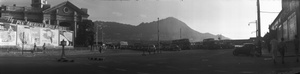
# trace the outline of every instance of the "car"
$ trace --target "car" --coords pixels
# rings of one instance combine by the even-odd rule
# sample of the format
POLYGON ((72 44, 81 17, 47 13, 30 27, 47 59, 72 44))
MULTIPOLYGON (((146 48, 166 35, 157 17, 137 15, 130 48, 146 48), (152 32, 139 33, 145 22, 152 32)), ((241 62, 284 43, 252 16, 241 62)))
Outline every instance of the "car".
POLYGON ((233 55, 236 56, 240 55, 241 54, 253 56, 259 56, 257 57, 261 56, 261 53, 258 48, 254 43, 245 43, 242 45, 236 46, 233 52, 233 55))
POLYGON ((181 51, 181 48, 177 45, 171 45, 170 50, 173 51, 181 51))
POLYGON ((169 51, 181 51, 181 49, 178 45, 174 44, 170 44, 172 45, 163 46, 162 50, 169 51))

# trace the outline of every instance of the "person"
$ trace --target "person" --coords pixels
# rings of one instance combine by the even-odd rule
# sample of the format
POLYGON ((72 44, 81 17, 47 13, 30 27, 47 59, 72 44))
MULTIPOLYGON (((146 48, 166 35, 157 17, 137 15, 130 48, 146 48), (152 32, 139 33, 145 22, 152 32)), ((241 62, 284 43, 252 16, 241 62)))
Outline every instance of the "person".
POLYGON ((299 62, 299 57, 298 59, 299 55, 298 57, 299 51, 299 40, 297 35, 295 35, 294 43, 295 49, 296 58, 296 62, 299 62))
POLYGON ((99 50, 100 53, 102 53, 103 46, 100 45, 99 50))
POLYGON ((46 44, 44 42, 43 47, 43 53, 46 53, 46 44))
POLYGON ((284 64, 284 58, 285 52, 287 47, 284 41, 284 38, 281 38, 281 41, 278 46, 278 49, 281 55, 282 59, 282 64, 284 64))
POLYGON ((273 38, 270 42, 271 48, 272 50, 271 51, 274 65, 276 62, 276 58, 278 49, 277 45, 278 47, 278 42, 276 38, 273 38))
POLYGON ((37 47, 35 42, 33 48, 32 53, 34 53, 35 52, 37 47))

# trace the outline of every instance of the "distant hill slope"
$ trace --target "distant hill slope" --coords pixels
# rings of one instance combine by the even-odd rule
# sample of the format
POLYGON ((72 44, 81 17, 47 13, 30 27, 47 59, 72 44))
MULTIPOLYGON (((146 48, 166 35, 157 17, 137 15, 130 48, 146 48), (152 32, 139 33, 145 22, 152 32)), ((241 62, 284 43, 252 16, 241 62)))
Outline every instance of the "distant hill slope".
MULTIPOLYGON (((157 40, 158 36, 157 37, 158 32, 157 28, 158 24, 157 21, 155 21, 147 23, 142 23, 137 26, 135 26, 127 24, 118 23, 114 22, 109 22, 97 21, 94 23, 99 24, 101 23, 106 26, 103 30, 105 38, 103 39, 111 41, 130 40, 149 40, 154 41, 152 40, 157 40)), ((181 38, 187 38, 191 40, 189 41, 201 41, 204 39, 209 38, 213 38, 217 39, 218 37, 219 36, 208 33, 201 33, 196 31, 192 29, 183 22, 173 17, 169 17, 161 20, 159 20, 159 24, 160 40, 169 40, 180 39, 180 28, 181 30, 181 38)), ((99 38, 101 38, 101 31, 99 28, 99 38)), ((230 39, 223 36, 222 35, 222 39, 230 39)))

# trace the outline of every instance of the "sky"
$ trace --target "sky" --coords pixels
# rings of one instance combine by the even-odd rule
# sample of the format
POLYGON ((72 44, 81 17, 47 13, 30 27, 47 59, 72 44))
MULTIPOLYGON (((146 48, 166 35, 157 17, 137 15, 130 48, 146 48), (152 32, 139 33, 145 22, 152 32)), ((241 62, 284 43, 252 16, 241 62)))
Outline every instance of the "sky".
MULTIPOLYGON (((148 22, 157 21, 157 18, 163 19, 169 17, 174 17, 186 23, 190 27, 195 30, 201 33, 210 33, 215 35, 220 34, 231 39, 248 39, 256 36, 255 29, 256 31, 256 24, 251 22, 255 22, 257 19, 257 13, 256 0, 68 0, 75 5, 80 8, 88 8, 89 19, 95 21, 99 20, 104 21, 111 21, 123 23, 128 24, 137 25, 143 22, 148 22)), ((278 12, 278 13, 261 13, 261 30, 262 36, 268 32, 268 26, 271 24, 281 10, 281 0, 260 0, 260 6, 261 11, 278 12)), ((11 5, 15 4, 18 6, 30 6, 32 0, 0 0, 0 5, 11 5)), ((47 0, 50 5, 54 6, 58 4, 67 0, 47 0)))

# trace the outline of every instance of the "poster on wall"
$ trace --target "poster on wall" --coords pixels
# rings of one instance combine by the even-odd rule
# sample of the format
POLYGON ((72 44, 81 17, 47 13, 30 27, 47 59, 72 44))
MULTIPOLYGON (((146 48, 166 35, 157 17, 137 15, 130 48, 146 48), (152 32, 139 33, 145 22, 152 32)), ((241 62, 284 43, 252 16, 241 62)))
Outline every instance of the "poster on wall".
POLYGON ((46 28, 41 28, 40 31, 40 36, 41 44, 42 44, 46 43, 44 44, 49 45, 58 46, 59 44, 58 40, 59 41, 58 39, 59 35, 59 30, 55 30, 46 28))
POLYGON ((31 42, 35 43, 37 46, 42 46, 43 45, 40 41, 40 28, 35 27, 30 29, 31 35, 31 42))
POLYGON ((0 24, 0 36, 1 34, 0 39, 0 45, 16 45, 16 32, 17 30, 16 25, 4 24, 0 24))
POLYGON ((61 41, 65 40, 66 42, 66 46, 73 46, 73 32, 71 31, 60 31, 60 41, 61 41))
POLYGON ((32 28, 28 26, 18 25, 17 28, 17 46, 22 47, 23 43, 24 44, 24 48, 27 49, 27 48, 31 48, 31 47, 33 43, 31 39, 31 32, 30 28, 32 28))

